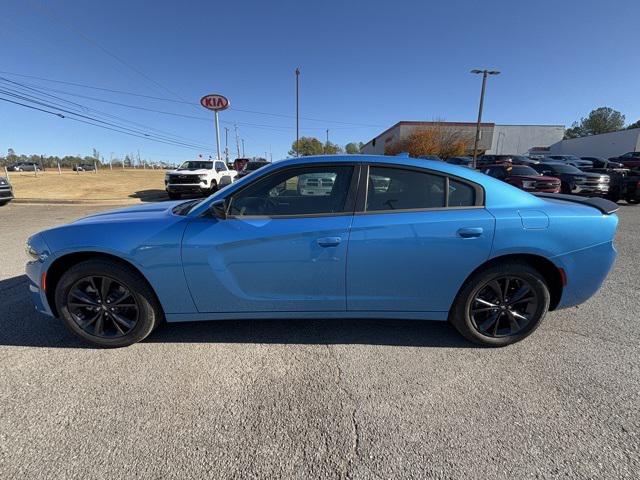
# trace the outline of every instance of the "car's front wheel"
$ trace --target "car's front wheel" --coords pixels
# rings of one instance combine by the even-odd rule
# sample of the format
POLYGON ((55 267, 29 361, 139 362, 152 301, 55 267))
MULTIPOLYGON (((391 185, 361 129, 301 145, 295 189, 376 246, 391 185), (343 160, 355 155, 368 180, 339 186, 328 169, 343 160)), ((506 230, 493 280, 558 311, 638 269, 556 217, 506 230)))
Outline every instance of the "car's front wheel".
POLYGON ((450 323, 465 337, 473 342, 488 346, 505 346, 524 339, 538 327, 549 309, 550 299, 549 290, 543 277, 537 270, 526 263, 516 262, 509 262, 482 270, 471 276, 462 287, 455 300, 449 316, 450 323))
POLYGON ((64 273, 57 285, 55 293, 55 302, 59 315, 70 330, 83 339, 101 347, 121 347, 130 345, 146 338, 161 321, 163 317, 162 310, 151 288, 143 277, 132 268, 125 265, 100 259, 87 261, 77 264, 64 273))

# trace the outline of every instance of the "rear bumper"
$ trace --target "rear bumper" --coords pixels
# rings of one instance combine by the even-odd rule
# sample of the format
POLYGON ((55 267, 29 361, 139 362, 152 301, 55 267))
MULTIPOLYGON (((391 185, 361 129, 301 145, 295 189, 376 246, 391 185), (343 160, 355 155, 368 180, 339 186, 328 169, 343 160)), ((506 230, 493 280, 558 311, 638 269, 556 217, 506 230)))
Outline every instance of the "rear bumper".
POLYGON ((614 263, 617 253, 612 242, 608 242, 558 256, 551 259, 566 272, 567 283, 563 290, 560 301, 556 309, 568 308, 583 303, 595 294, 599 289, 609 273, 614 263))

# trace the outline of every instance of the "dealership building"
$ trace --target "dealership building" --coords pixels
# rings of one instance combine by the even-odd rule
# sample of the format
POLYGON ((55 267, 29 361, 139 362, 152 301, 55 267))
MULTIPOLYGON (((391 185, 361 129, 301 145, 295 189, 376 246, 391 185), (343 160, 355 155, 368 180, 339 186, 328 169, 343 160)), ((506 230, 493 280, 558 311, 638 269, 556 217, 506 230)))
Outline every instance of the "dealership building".
POLYGON ((629 152, 640 151, 640 128, 623 130, 571 139, 562 140, 552 144, 546 149, 542 148, 536 151, 531 152, 535 153, 557 155, 565 155, 588 156, 607 158, 619 156, 629 152))
MULTIPOLYGON (((564 125, 499 125, 492 123, 481 123, 478 150, 478 154, 526 154, 535 149, 546 149, 559 142, 563 139, 565 129, 564 125)), ((436 122, 400 121, 365 144, 361 151, 366 154, 384 154, 386 146, 406 138, 414 132, 431 128, 440 128, 448 130, 468 139, 469 149, 468 154, 472 153, 477 123, 471 122, 436 122)))

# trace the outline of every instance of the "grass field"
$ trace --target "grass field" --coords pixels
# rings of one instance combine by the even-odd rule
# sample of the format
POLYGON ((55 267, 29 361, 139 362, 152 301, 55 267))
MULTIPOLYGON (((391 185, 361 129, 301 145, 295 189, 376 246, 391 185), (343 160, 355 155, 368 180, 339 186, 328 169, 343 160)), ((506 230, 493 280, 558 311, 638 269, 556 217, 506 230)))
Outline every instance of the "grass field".
POLYGON ((62 201, 109 201, 128 202, 161 200, 167 197, 164 191, 164 170, 126 170, 114 169, 113 171, 106 169, 99 170, 98 173, 90 172, 82 172, 78 173, 67 170, 63 170, 61 175, 54 169, 43 172, 38 172, 37 176, 32 172, 9 172, 10 180, 14 188, 15 199, 24 199, 62 201))

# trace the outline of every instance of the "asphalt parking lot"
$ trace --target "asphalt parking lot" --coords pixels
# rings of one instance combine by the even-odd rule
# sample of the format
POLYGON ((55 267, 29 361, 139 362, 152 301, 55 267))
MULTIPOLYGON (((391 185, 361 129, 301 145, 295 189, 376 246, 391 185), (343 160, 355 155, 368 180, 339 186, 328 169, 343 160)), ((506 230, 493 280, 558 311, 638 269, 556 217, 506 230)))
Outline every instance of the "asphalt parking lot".
POLYGON ((621 224, 616 243, 620 254, 614 270, 598 295, 580 307, 550 314, 532 338, 505 349, 475 348, 444 323, 371 320, 347 321, 231 321, 163 326, 142 343, 124 349, 104 350, 89 348, 67 332, 60 322, 37 314, 31 305, 23 272, 25 239, 33 232, 80 217, 98 207, 11 205, 0 210, 0 478, 280 478, 636 478, 640 477, 640 284, 638 277, 640 253, 640 206, 620 205, 621 224))

